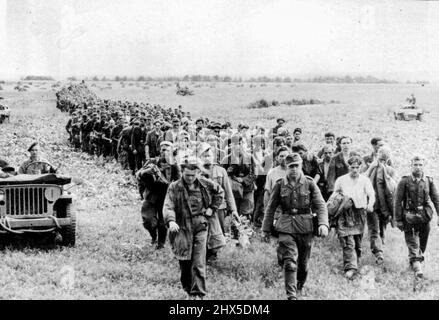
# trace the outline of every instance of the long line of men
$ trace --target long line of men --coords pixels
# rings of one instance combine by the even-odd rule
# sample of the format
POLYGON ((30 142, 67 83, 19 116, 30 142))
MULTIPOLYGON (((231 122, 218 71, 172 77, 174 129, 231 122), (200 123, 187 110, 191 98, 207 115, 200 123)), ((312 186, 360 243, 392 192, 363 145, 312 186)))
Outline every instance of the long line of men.
MULTIPOLYGON (((309 235, 326 236, 325 227, 336 229, 343 251, 343 264, 346 277, 350 279, 355 276, 362 253, 362 240, 365 224, 368 226, 371 250, 378 266, 384 263, 384 243, 386 226, 390 223, 404 232, 411 265, 416 275, 422 277, 421 263, 424 258, 429 229, 427 225, 432 216, 430 209, 439 211, 439 196, 432 178, 423 174, 424 158, 415 156, 411 163, 412 175, 399 178, 391 159, 391 150, 380 137, 372 138, 370 152, 362 155, 352 151, 353 140, 347 136, 336 137, 331 131, 325 134, 321 149, 315 155, 301 142, 302 129, 297 127, 291 134, 285 127, 285 119, 277 119, 277 125, 270 130, 241 124, 234 129, 229 122, 223 124, 204 118, 193 120, 189 112, 184 112, 180 106, 174 109, 143 103, 102 100, 98 104, 77 106, 70 110, 71 117, 66 127, 74 147, 110 160, 114 158, 126 169, 130 169, 137 177, 143 202, 141 212, 144 226, 151 236, 151 242, 159 249, 164 247, 168 232, 174 252, 181 262, 182 286, 190 296, 201 297, 205 295, 205 259, 215 259, 218 251, 225 243, 222 237, 231 228, 226 219, 229 215, 237 220, 247 217, 257 229, 261 227, 266 241, 273 235, 279 237, 278 261, 285 271, 287 298, 296 298, 305 285, 311 245, 309 235), (176 234, 181 234, 178 210, 193 218, 209 214, 206 221, 206 252, 188 255, 194 248, 181 247, 182 240, 176 241, 176 234), (295 219, 288 221, 293 227, 304 213, 312 217, 313 210, 318 212, 315 226, 308 228, 306 219, 299 223, 299 229, 284 228, 286 212, 295 219), (216 181, 221 189, 214 189, 205 179, 216 181), (188 202, 183 208, 177 198, 188 202), (298 233, 308 235, 297 238, 298 233), (296 184, 301 187, 294 192, 296 184)), ((184 244, 192 243, 192 238, 185 238, 184 244)), ((198 221, 193 227, 198 230, 200 225, 198 221)))

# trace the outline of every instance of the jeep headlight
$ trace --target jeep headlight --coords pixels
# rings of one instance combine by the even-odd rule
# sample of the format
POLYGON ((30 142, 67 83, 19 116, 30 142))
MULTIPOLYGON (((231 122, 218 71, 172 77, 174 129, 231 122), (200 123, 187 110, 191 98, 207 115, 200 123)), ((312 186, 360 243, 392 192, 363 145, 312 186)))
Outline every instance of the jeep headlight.
POLYGON ((58 187, 47 187, 45 191, 45 197, 48 201, 53 202, 59 199, 61 195, 61 189, 58 187))

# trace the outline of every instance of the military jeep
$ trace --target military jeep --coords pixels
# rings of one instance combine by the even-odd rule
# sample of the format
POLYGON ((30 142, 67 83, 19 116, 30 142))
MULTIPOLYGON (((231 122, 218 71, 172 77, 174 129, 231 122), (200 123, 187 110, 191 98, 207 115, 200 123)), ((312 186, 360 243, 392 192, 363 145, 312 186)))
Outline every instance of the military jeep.
POLYGON ((9 107, 3 104, 0 104, 0 124, 1 124, 7 120, 8 124, 10 121, 10 111, 9 107))
POLYGON ((407 105, 402 107, 401 107, 394 110, 394 116, 395 120, 399 120, 408 121, 415 120, 422 121, 424 112, 423 109, 420 108, 414 105, 407 105))
POLYGON ((65 189, 66 185, 71 183, 71 178, 65 177, 55 174, 42 174, 34 175, 20 174, 0 179, 0 233, 13 233, 17 234, 32 233, 54 233, 58 232, 62 237, 61 244, 65 246, 74 246, 76 238, 76 217, 75 213, 72 209, 72 197, 69 192, 65 189))

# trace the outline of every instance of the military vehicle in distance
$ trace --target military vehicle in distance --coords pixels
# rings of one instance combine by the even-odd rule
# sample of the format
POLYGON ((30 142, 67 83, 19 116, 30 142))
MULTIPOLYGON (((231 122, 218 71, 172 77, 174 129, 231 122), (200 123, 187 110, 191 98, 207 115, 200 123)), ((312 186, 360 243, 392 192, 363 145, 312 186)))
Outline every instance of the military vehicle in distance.
POLYGON ((410 97, 406 98, 406 102, 409 103, 404 106, 396 109, 394 110, 394 114, 395 120, 406 120, 404 121, 417 120, 422 121, 423 119, 424 110, 416 106, 416 99, 413 93, 412 93, 410 97))
POLYGON ((394 114, 395 120, 403 120, 407 121, 414 120, 422 121, 423 119, 424 110, 414 105, 407 105, 400 108, 398 108, 394 110, 394 114))

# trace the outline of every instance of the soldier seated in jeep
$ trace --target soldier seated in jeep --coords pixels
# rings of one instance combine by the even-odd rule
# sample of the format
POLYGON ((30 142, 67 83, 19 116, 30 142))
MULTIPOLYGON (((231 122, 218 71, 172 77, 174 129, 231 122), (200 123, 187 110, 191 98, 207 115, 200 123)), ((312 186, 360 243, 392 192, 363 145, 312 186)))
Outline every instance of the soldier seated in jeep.
POLYGON ((46 161, 40 158, 40 152, 39 143, 35 142, 27 149, 30 154, 30 159, 25 161, 20 167, 17 174, 37 174, 52 173, 56 173, 56 169, 52 165, 46 161))

